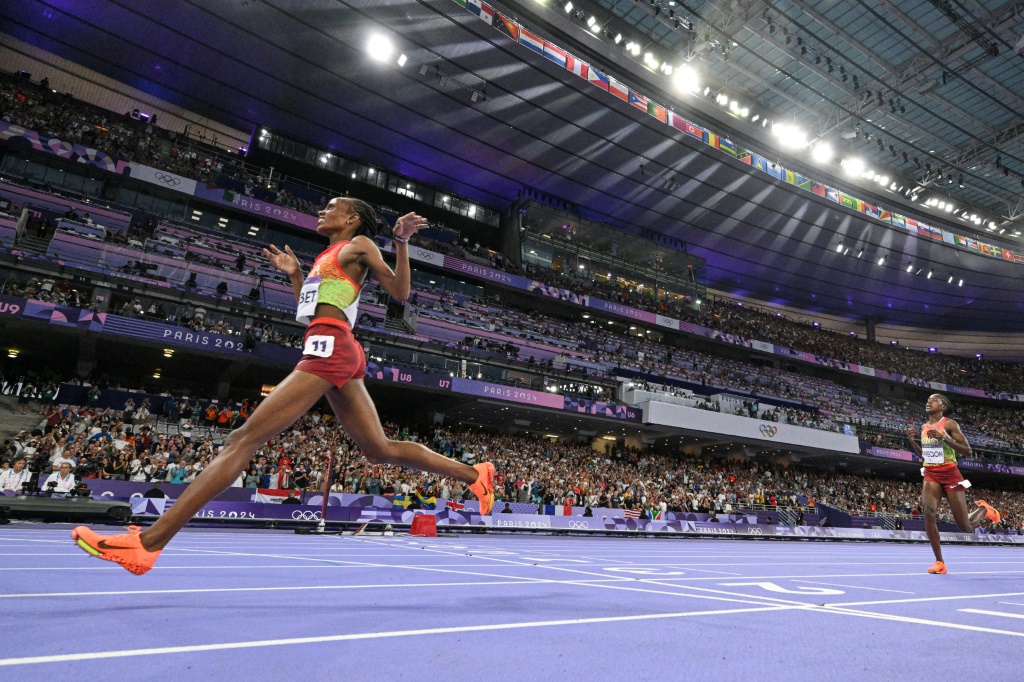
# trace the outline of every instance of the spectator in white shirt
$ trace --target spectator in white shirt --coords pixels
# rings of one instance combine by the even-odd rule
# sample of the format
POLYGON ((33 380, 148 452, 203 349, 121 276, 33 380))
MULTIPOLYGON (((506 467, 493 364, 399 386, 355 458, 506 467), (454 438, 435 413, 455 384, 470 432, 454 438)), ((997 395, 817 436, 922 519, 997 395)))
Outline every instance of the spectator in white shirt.
POLYGON ((71 465, 65 462, 60 465, 59 471, 50 474, 43 489, 56 493, 70 493, 75 487, 76 483, 74 475, 71 472, 71 465), (52 482, 56 486, 52 489, 48 488, 52 482))
POLYGON ((20 491, 23 485, 30 481, 32 474, 26 467, 26 457, 18 456, 14 461, 12 468, 4 472, 0 473, 0 491, 20 491))

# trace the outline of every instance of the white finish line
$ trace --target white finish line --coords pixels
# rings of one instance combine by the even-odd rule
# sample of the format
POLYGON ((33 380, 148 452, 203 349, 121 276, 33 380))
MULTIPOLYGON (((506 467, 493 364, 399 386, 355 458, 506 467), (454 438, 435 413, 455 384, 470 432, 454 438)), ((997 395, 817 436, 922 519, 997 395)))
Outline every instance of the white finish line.
POLYGON ((519 629, 666 619, 786 610, 800 607, 781 605, 731 609, 624 616, 618 616, 563 620, 526 622, 364 633, 269 640, 261 640, 213 644, 122 650, 0 659, 0 666, 10 666, 79 661, 138 656, 159 655, 321 643, 427 635, 519 629))

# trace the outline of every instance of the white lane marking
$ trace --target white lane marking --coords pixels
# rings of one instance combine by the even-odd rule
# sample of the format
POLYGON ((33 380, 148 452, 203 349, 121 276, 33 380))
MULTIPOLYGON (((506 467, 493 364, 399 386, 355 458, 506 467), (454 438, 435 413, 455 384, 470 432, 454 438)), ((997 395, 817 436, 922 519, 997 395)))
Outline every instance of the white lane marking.
POLYGON ((159 655, 279 646, 308 644, 414 636, 550 627, 682 618, 784 610, 796 607, 776 606, 760 606, 758 607, 637 615, 600 617, 565 620, 538 621, 409 630, 375 632, 270 640, 262 640, 140 649, 121 650, 0 659, 0 666, 7 666, 65 662, 151 655, 159 655))
POLYGON ((908 594, 915 594, 914 592, 908 591, 874 588, 861 586, 830 583, 816 581, 800 580, 794 580, 794 582, 798 582, 836 587, 844 587, 852 589, 860 589, 874 591, 908 594))
POLYGON ((718 583, 722 586, 733 587, 746 586, 759 587, 767 591, 790 594, 804 595, 835 596, 845 594, 843 590, 836 590, 831 588, 799 587, 795 589, 789 589, 771 582, 763 581, 765 582, 736 582, 718 583))
POLYGON ((602 570, 618 573, 632 574, 650 576, 667 576, 686 575, 681 571, 662 571, 656 568, 638 566, 634 567, 606 567, 602 570))
POLYGON ((1024 614, 985 610, 968 608, 966 609, 959 609, 960 612, 997 616, 1018 619, 1024 619, 1024 614))
MULTIPOLYGON (((297 570, 320 569, 350 569, 387 568, 409 570, 407 566, 371 565, 364 564, 352 565, 337 565, 325 563, 313 564, 315 565, 303 564, 259 565, 206 565, 202 564, 175 566, 163 565, 154 566, 150 571, 179 570, 200 570, 211 569, 220 570, 227 569, 238 570, 261 569, 292 569, 297 570)), ((21 571, 80 571, 103 570, 125 570, 115 565, 94 565, 90 566, 54 567, 0 567, 0 571, 12 572, 21 571)), ((430 564, 428 568, 470 568, 478 565, 472 564, 430 564)))
POLYGON ((421 587, 441 587, 495 585, 504 585, 565 584, 570 581, 563 581, 539 579, 517 580, 474 581, 439 583, 407 583, 385 584, 290 586, 243 587, 221 588, 196 588, 104 591, 0 594, 0 599, 39 598, 50 598, 158 594, 188 594, 211 593, 255 592, 337 590, 421 587))
POLYGON ((1024 592, 1013 592, 1009 593, 998 593, 984 594, 946 596, 900 599, 838 603, 830 605, 834 607, 867 606, 873 605, 900 604, 940 601, 947 601, 969 599, 1008 597, 1024 596, 1024 592))
POLYGON ((1013 605, 1024 606, 1024 603, 1008 602, 998 602, 996 603, 1007 605, 1013 605))

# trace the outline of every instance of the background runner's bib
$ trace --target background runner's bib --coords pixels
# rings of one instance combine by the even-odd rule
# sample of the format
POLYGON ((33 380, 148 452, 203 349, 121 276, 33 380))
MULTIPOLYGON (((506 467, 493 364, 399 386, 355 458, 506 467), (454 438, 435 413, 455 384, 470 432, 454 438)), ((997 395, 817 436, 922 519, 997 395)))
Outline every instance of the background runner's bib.
POLYGON ((923 458, 925 463, 931 465, 940 465, 945 463, 945 453, 942 445, 923 445, 922 450, 923 458))
POLYGON ((932 466, 950 464, 956 464, 956 454, 952 447, 943 441, 942 437, 946 435, 944 427, 946 416, 934 424, 925 423, 921 430, 921 437, 922 455, 926 466, 932 466), (927 435, 930 429, 938 430, 942 435, 938 440, 927 435))

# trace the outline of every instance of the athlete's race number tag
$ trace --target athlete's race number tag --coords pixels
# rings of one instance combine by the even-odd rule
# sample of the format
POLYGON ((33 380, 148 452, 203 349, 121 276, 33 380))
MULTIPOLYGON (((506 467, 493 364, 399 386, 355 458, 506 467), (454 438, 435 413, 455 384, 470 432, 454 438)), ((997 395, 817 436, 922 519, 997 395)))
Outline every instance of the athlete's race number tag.
POLYGON ((330 357, 333 353, 335 340, 333 336, 321 335, 314 335, 306 339, 303 351, 304 355, 308 355, 325 358, 330 357))
POLYGON ((321 277, 308 277, 304 283, 299 296, 296 315, 296 319, 301 322, 307 323, 315 316, 316 308, 318 301, 318 291, 321 281, 321 277))
POLYGON ((942 445, 924 445, 922 448, 923 459, 926 464, 943 464, 945 460, 945 454, 942 445))

